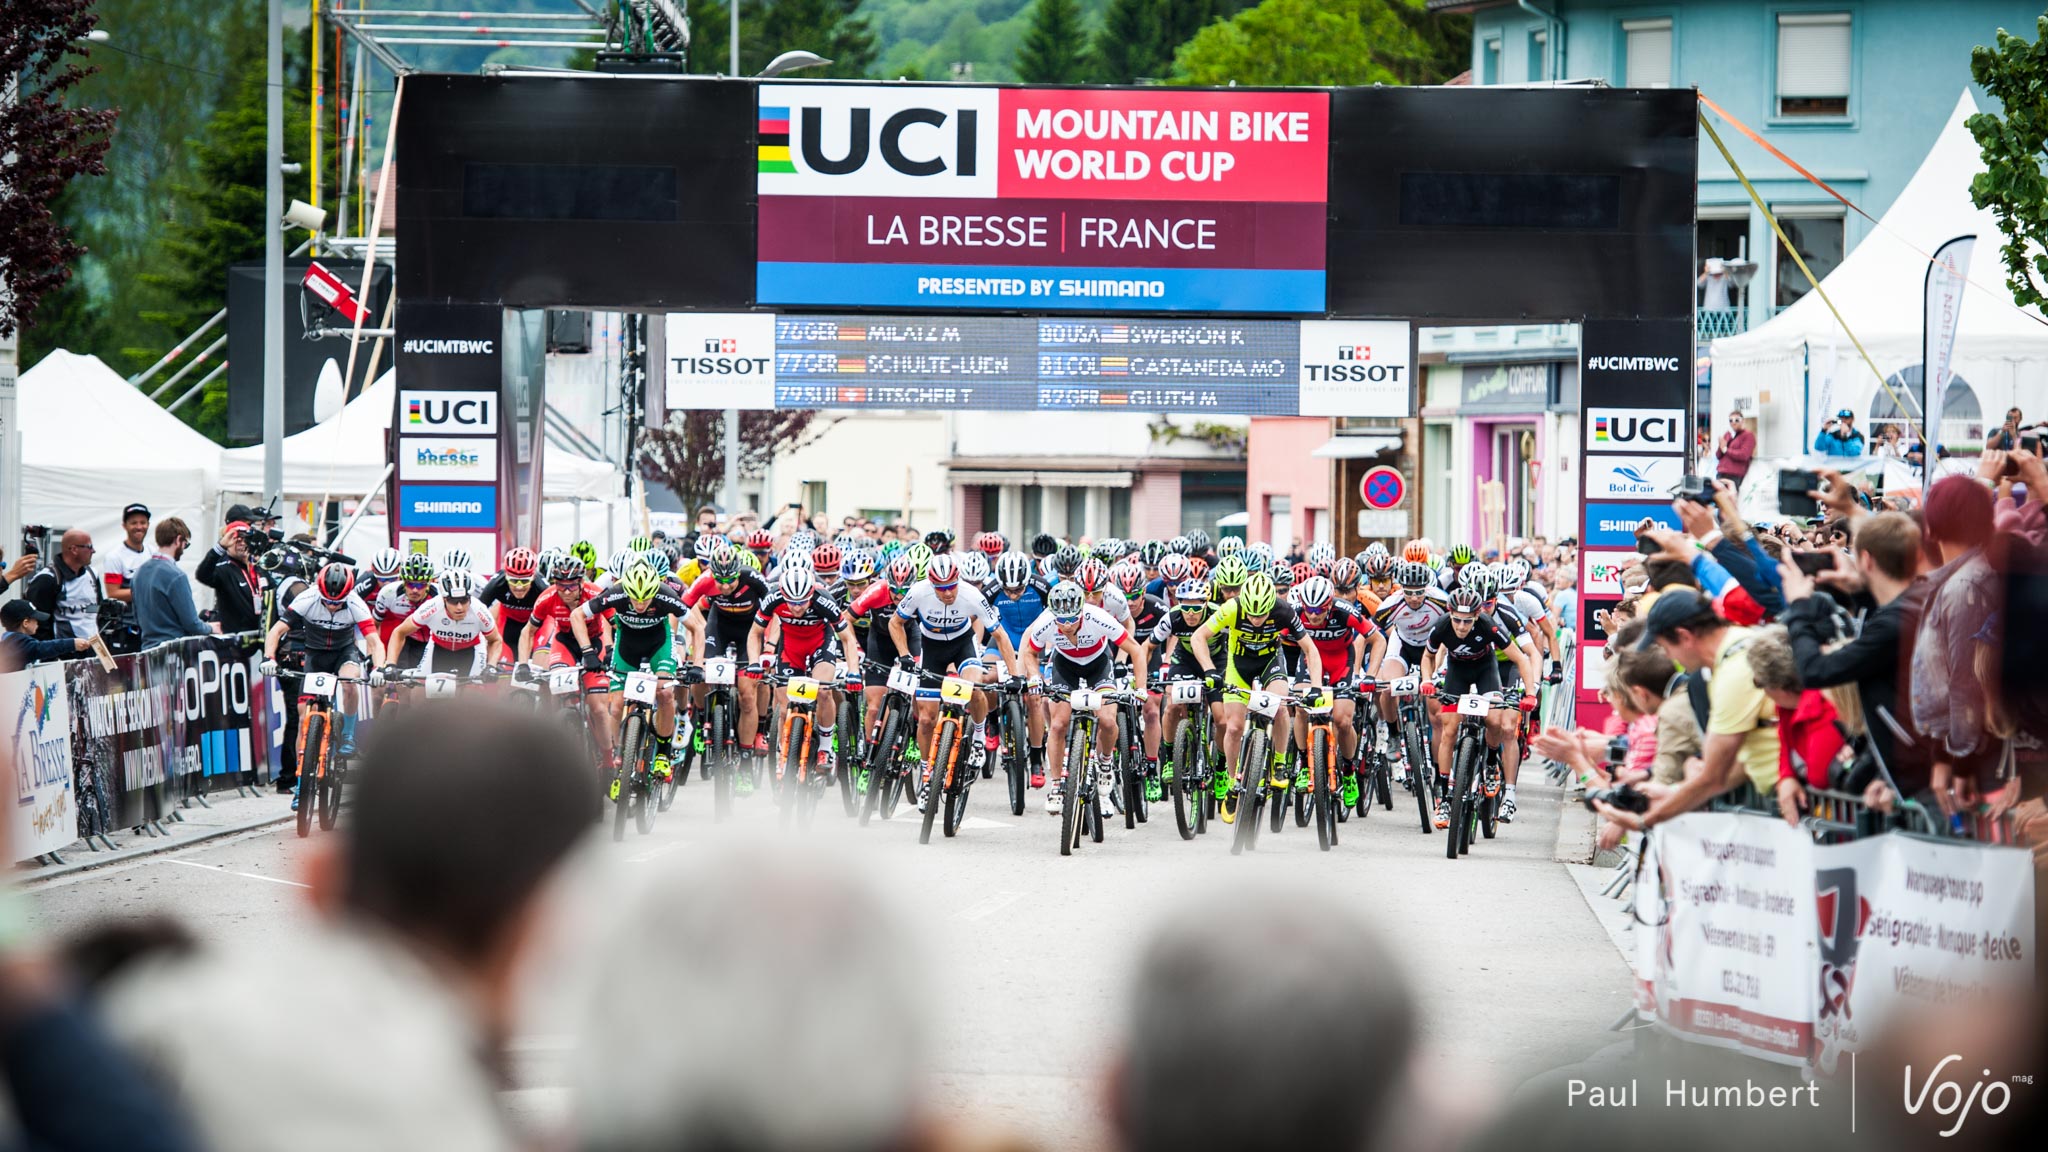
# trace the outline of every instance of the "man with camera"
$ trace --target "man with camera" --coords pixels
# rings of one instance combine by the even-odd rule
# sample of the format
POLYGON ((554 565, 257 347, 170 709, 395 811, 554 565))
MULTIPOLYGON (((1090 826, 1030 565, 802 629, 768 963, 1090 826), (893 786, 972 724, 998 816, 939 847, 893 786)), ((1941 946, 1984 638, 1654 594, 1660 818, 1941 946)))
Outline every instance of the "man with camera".
POLYGON ((223 633, 232 634, 259 631, 263 628, 262 611, 262 579, 252 559, 252 546, 268 547, 269 533, 251 523, 261 513, 237 503, 228 509, 228 520, 217 542, 200 561, 196 574, 198 581, 214 590, 216 612, 223 633))
POLYGON ((1817 435, 1813 444, 1813 451, 1823 455, 1855 458, 1863 456, 1866 450, 1866 438, 1854 425, 1855 416, 1852 410, 1844 408, 1838 411, 1836 417, 1825 422, 1821 431, 1817 435))
POLYGON ((53 618, 53 638, 64 639, 92 636, 98 632, 98 617, 102 593, 99 576, 93 567, 95 546, 90 535, 82 529, 72 528, 62 534, 58 555, 33 575, 24 586, 23 595, 37 610, 53 618))

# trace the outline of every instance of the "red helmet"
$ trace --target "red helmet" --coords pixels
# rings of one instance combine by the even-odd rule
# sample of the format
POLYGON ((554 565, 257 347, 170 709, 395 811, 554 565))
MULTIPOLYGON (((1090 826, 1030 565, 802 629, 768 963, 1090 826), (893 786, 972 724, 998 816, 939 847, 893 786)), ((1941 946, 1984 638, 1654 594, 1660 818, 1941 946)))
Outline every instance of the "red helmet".
POLYGON ((1108 581, 1109 575, 1107 568, 1099 559, 1091 557, 1080 563, 1075 573, 1075 580, 1085 593, 1093 593, 1102 590, 1108 581))
POLYGON ((1296 584, 1298 584, 1317 574, 1312 566, 1305 561, 1292 565, 1290 570, 1296 584))
MULTIPOLYGON (((1205 578, 1210 570, 1210 566, 1206 560, 1200 557, 1188 557, 1189 578, 1200 579, 1205 578)), ((1162 558, 1162 572, 1164 569, 1165 562, 1162 558)))
POLYGON ((746 546, 749 550, 759 553, 767 553, 773 549, 773 537, 765 530, 757 529, 747 536, 746 546))
POLYGON ((816 547, 811 554, 813 570, 820 576, 830 577, 839 574, 844 558, 841 550, 833 543, 823 543, 816 547))
POLYGON ((1001 554, 1006 550, 1006 543, 1001 535, 995 532, 981 532, 974 538, 974 548, 992 558, 1001 554))
POLYGON ((355 575, 352 567, 338 563, 329 563, 320 570, 315 582, 317 593, 324 601, 339 602, 347 599, 354 589, 355 575))
POLYGON ((1145 584, 1145 574, 1141 564, 1123 562, 1110 568, 1110 575, 1120 589, 1130 598, 1139 595, 1145 584))
POLYGON ((536 555, 532 550, 522 547, 515 547, 507 552, 503 559, 503 573, 508 579, 531 580, 538 570, 538 561, 536 555))

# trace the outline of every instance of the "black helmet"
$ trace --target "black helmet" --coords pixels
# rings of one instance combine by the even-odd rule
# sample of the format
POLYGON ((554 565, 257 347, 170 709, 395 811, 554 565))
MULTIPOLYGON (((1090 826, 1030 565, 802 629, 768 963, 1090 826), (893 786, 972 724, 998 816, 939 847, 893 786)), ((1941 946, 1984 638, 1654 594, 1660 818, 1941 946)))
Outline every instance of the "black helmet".
POLYGON ((1167 541, 1167 547, 1169 551, 1183 555, 1187 555, 1194 551, 1192 543, 1186 535, 1177 535, 1167 541))
POLYGON ((935 554, 943 554, 950 551, 955 541, 953 533, 945 529, 937 529, 925 534, 924 543, 935 554))
POLYGON ((1199 553, 1207 552, 1212 544, 1208 533, 1201 529, 1196 529, 1186 534, 1192 553, 1199 553))
POLYGON ((1052 564, 1054 571, 1062 577, 1071 577, 1080 565, 1082 558, 1078 550, 1069 544, 1058 548, 1053 555, 1052 564))
POLYGON ((1032 538, 1030 548, 1032 555, 1041 558, 1053 555, 1060 547, 1058 540, 1050 534, 1041 532, 1032 538))

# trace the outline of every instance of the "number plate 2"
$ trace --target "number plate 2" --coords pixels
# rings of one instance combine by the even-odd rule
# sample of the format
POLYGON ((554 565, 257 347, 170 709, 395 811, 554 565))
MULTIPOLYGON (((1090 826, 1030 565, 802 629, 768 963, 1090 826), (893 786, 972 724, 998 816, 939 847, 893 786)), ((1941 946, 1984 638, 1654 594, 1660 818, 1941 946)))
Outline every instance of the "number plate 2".
POLYGON ((309 673, 304 677, 303 694, 325 698, 333 698, 338 682, 336 675, 329 673, 309 673))
POLYGON ((650 672, 629 672, 626 677, 623 690, 624 697, 628 700, 653 705, 657 699, 657 678, 650 672))
POLYGON ((890 672, 887 683, 890 690, 907 695, 915 695, 919 685, 918 676, 913 672, 898 667, 890 672))
POLYGON ((709 685, 733 685, 736 681, 736 668, 733 660, 725 658, 712 658, 704 661, 704 682, 709 685))
POLYGON ((1460 698, 1458 704, 1458 713, 1463 716, 1486 717, 1490 710, 1490 706, 1486 697, 1478 694, 1468 694, 1460 698))
POLYGON ((1178 680, 1171 684, 1171 701, 1176 704, 1198 704, 1203 700, 1204 686, 1200 681, 1190 680, 1178 680))
POLYGON ((942 681, 941 690, 941 699, 946 702, 958 704, 965 704, 971 701, 975 686, 973 682, 961 677, 949 676, 942 681))
POLYGON ((790 679, 786 689, 787 698, 794 702, 811 703, 817 700, 819 689, 818 680, 806 677, 798 677, 790 679))
POLYGON ((1277 713, 1282 703, 1282 698, 1276 694, 1260 690, 1251 692, 1247 706, 1250 710, 1262 716, 1271 717, 1277 713))

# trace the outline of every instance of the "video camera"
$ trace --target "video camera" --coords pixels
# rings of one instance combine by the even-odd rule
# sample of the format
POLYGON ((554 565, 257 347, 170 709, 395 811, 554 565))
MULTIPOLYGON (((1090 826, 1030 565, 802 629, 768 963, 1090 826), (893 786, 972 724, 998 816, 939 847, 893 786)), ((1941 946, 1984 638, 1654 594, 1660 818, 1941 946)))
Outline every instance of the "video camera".
POLYGON ((1594 810, 1595 804, 1603 802, 1617 809, 1639 815, 1646 813, 1651 805, 1651 798, 1628 784, 1622 784, 1610 788, 1589 790, 1582 796, 1582 801, 1588 810, 1594 810))

